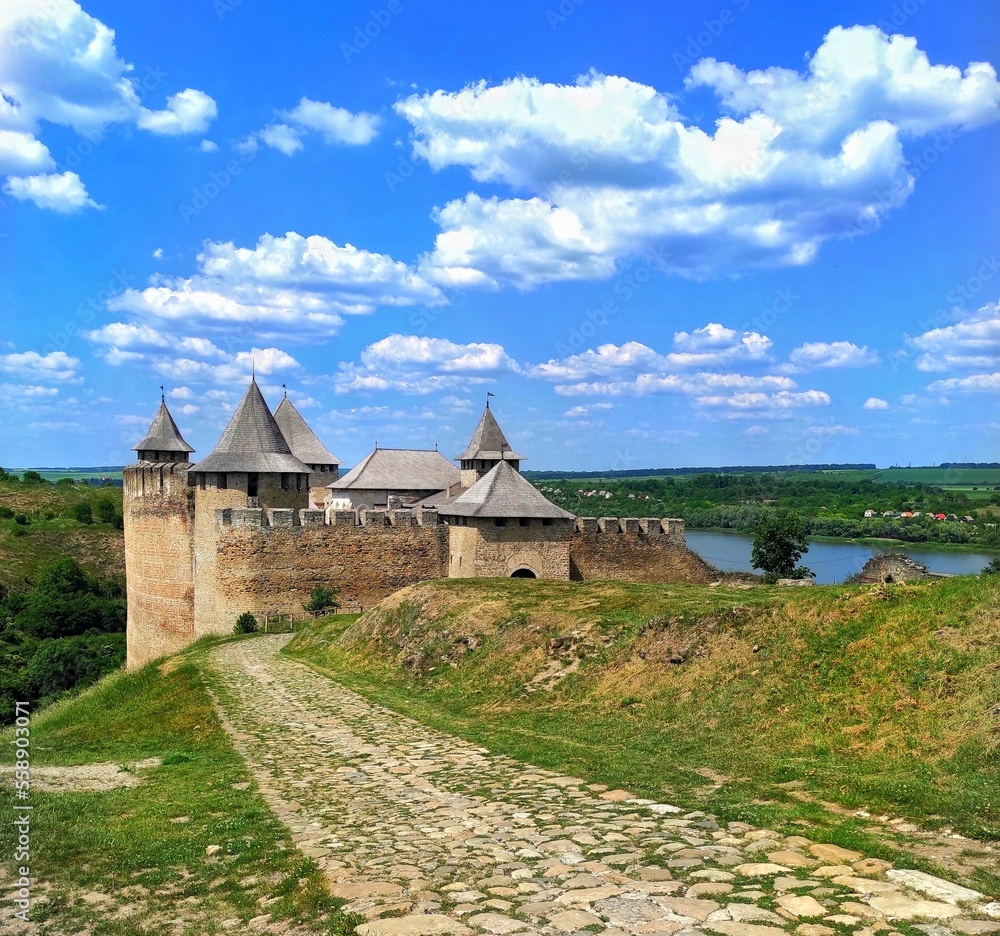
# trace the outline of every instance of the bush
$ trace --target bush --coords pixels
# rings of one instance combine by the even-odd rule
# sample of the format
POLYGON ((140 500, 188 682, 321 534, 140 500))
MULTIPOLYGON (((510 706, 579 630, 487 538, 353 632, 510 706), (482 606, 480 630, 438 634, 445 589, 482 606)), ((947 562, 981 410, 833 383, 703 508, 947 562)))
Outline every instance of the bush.
POLYGON ((117 516, 117 508, 115 502, 106 498, 101 498, 96 503, 96 519, 101 523, 114 524, 117 516))
POLYGON ((29 470, 24 472, 21 479, 24 484, 35 485, 46 484, 47 482, 37 471, 29 470))
POLYGON ((27 515, 23 513, 17 513, 14 518, 16 523, 21 526, 28 526, 31 522, 27 515))
POLYGON ((1000 557, 994 557, 991 561, 982 571, 982 574, 991 575, 1000 575, 1000 557))
POLYGON ((243 612, 237 619, 233 630, 234 634, 248 634, 257 632, 259 628, 258 623, 254 615, 250 612, 243 612))
POLYGON ((311 590, 309 601, 304 604, 304 610, 311 612, 315 612, 328 610, 333 611, 339 607, 339 588, 333 587, 317 586, 311 590))
POLYGON ((13 519, 15 515, 14 511, 10 508, 6 506, 0 506, 0 519, 13 519))
POLYGON ((73 506, 70 511, 70 516, 79 522, 85 524, 92 524, 94 520, 92 507, 87 501, 73 506))

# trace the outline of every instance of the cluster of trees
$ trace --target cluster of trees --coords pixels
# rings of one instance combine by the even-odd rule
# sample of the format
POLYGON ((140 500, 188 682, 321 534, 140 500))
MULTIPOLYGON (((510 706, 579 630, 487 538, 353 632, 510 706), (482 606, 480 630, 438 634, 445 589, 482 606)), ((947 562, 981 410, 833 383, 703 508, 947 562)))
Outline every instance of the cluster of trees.
POLYGON ((67 690, 86 686, 122 665, 125 658, 126 607, 124 581, 120 578, 101 578, 88 575, 74 559, 64 558, 42 567, 29 590, 9 591, 0 585, 0 723, 7 724, 12 720, 15 701, 38 703, 49 702, 67 690))
POLYGON ((20 529, 19 535, 25 535, 28 527, 40 522, 53 520, 60 516, 69 518, 83 525, 107 524, 118 530, 123 530, 122 491, 114 486, 94 486, 87 484, 79 484, 72 479, 66 478, 54 483, 45 480, 38 472, 31 470, 25 471, 20 477, 0 467, 0 489, 9 492, 28 489, 33 490, 47 489, 66 491, 66 497, 57 499, 53 504, 51 498, 42 500, 44 505, 30 509, 16 509, 6 505, 0 499, 0 520, 13 520, 20 529))
POLYGON ((781 508, 793 510, 803 518, 805 534, 844 537, 887 537, 912 542, 969 543, 988 547, 1000 545, 1000 532, 980 525, 936 521, 929 518, 864 518, 865 509, 904 511, 939 512, 964 516, 992 503, 1000 504, 1000 493, 988 500, 972 501, 963 492, 946 490, 922 483, 885 483, 862 478, 799 472, 778 474, 705 474, 682 477, 630 478, 603 483, 601 487, 612 494, 611 498, 589 498, 584 495, 593 485, 569 479, 539 485, 552 500, 580 515, 630 516, 645 515, 682 517, 691 529, 721 528, 753 533, 770 510, 781 508))

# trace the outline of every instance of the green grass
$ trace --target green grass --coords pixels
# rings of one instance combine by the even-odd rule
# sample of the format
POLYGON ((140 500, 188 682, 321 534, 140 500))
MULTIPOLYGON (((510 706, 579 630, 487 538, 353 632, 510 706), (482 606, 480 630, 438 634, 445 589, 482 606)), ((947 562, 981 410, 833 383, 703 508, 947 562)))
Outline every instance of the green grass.
MULTIPOLYGON (((286 650, 382 704, 516 758, 658 799, 709 810, 724 818, 789 830, 804 822, 846 847, 863 842, 868 855, 890 855, 893 845, 866 830, 869 824, 849 817, 850 809, 885 813, 991 840, 1000 839, 1000 718, 983 715, 1000 701, 1000 581, 958 579, 888 590, 851 587, 734 590, 687 585, 486 581, 450 581, 413 587, 352 624, 349 616, 305 626, 286 650), (549 640, 575 632, 585 633, 579 669, 546 691, 526 692, 532 678, 552 660, 549 640), (482 641, 475 651, 456 653, 455 636, 473 634, 482 641), (706 767, 729 778, 716 788, 698 771, 706 767), (820 801, 840 804, 841 816, 825 810, 820 801)), ((987 892, 1000 890, 1000 876, 983 869, 972 877, 987 892)))
MULTIPOLYGON (((263 914, 275 919, 307 923, 314 932, 350 933, 360 920, 340 913, 343 902, 330 897, 320 870, 293 848, 286 829, 272 815, 219 722, 202 677, 198 650, 171 662, 166 673, 156 666, 109 677, 81 696, 31 717, 32 766, 109 763, 127 765, 151 756, 163 759, 137 787, 88 792, 31 792, 32 875, 36 880, 32 918, 45 932, 144 933, 177 932, 167 924, 181 914, 189 921, 184 933, 219 933, 221 920, 236 918, 244 922, 263 914), (93 904, 79 899, 88 890, 107 895, 111 903, 93 904), (132 922, 113 921, 113 911, 124 908, 132 922), (217 856, 207 856, 209 845, 222 846, 217 856), (279 898, 262 910, 261 899, 279 898)), ((13 852, 10 800, 5 796, 0 815, 0 860, 9 862, 13 852)), ((12 755, 9 732, 0 741, 8 764, 12 755)))

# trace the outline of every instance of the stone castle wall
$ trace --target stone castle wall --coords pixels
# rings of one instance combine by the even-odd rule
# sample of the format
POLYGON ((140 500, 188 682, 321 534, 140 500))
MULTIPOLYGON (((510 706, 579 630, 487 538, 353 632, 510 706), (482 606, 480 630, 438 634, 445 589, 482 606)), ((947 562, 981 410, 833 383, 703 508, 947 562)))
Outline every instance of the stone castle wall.
POLYGON ((472 518, 460 525, 442 523, 436 510, 389 509, 323 510, 301 507, 308 492, 260 490, 260 501, 268 505, 283 500, 300 506, 247 507, 245 476, 230 475, 224 489, 208 474, 204 488, 187 486, 187 465, 165 465, 161 484, 159 467, 134 466, 125 470, 126 550, 129 598, 128 663, 132 668, 163 654, 175 652, 206 633, 230 633, 240 613, 302 615, 311 590, 318 585, 339 587, 342 608, 352 611, 369 607, 406 585, 443 577, 506 577, 523 568, 547 579, 708 582, 719 574, 685 547, 683 520, 588 518, 544 524, 540 519, 523 525, 515 518, 502 525, 472 518))
POLYGON ((578 518, 570 546, 570 577, 574 580, 620 580, 645 583, 666 582, 685 582, 704 583, 717 579, 719 572, 686 547, 683 520, 646 518, 578 518))
POLYGON ((233 508, 217 510, 212 522, 216 532, 213 577, 198 579, 198 591, 212 591, 205 605, 213 607, 212 631, 229 634, 239 614, 246 611, 302 615, 311 590, 318 585, 340 587, 340 603, 348 611, 369 607, 402 587, 446 575, 448 548, 448 527, 437 522, 436 512, 427 510, 420 524, 410 511, 337 511, 233 508))
POLYGON ((188 487, 186 463, 159 465, 140 464, 126 467, 123 472, 123 500, 127 598, 127 666, 136 668, 155 658, 177 652, 194 640, 194 571, 193 548, 194 514, 193 491, 188 487))

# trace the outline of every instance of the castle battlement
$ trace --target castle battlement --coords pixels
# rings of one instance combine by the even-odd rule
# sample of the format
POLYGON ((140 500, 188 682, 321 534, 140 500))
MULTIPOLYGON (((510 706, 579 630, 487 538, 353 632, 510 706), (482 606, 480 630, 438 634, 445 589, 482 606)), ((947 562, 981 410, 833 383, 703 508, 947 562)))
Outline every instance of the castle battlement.
POLYGON ((642 534, 648 537, 663 537, 682 546, 685 541, 685 520, 678 518, 653 518, 577 517, 574 533, 589 534, 642 534))

